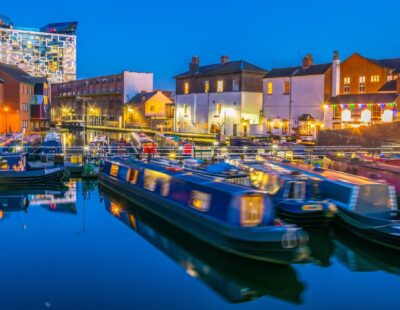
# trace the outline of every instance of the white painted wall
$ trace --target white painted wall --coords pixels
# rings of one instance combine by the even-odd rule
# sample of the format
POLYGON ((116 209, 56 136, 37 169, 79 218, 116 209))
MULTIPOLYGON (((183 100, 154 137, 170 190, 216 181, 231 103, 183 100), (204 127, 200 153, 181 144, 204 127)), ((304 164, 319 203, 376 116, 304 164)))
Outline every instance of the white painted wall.
POLYGON ((123 71, 124 85, 124 103, 125 103, 138 93, 144 91, 149 92, 153 91, 153 73, 149 72, 135 72, 123 71))
POLYGON ((185 122, 187 122, 187 127, 185 130, 181 125, 180 132, 207 133, 210 131, 212 125, 215 124, 221 128, 222 133, 226 132, 226 135, 232 135, 234 132, 234 125, 237 125, 237 133, 241 134, 241 119, 249 120, 250 124, 259 124, 259 114, 262 107, 262 93, 236 92, 225 92, 223 93, 208 93, 181 95, 177 95, 175 103, 176 121, 185 122), (217 114, 217 104, 221 103, 221 114, 217 114), (187 111, 186 116, 183 112, 185 103, 187 106, 187 111), (208 122, 208 129, 204 129, 204 122, 208 122), (225 109, 229 109, 229 113, 225 113, 225 109), (200 128, 198 125, 200 122, 200 128))

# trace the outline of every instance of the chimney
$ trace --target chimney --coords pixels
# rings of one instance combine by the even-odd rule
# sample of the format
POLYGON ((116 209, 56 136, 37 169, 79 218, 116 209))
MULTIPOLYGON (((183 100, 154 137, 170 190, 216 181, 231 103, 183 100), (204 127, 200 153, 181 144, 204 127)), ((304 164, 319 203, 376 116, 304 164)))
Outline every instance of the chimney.
POLYGON ((332 97, 339 95, 340 89, 340 62, 339 55, 338 51, 334 51, 333 55, 332 68, 332 97))
POLYGON ((310 67, 310 66, 314 64, 314 61, 311 54, 307 54, 304 58, 303 61, 303 68, 306 69, 310 67))
POLYGON ((193 56, 192 58, 192 62, 189 64, 189 68, 190 72, 196 72, 198 70, 199 66, 199 56, 193 56))
POLYGON ((225 64, 225 63, 229 62, 229 56, 225 55, 223 56, 221 56, 220 60, 221 64, 225 64))

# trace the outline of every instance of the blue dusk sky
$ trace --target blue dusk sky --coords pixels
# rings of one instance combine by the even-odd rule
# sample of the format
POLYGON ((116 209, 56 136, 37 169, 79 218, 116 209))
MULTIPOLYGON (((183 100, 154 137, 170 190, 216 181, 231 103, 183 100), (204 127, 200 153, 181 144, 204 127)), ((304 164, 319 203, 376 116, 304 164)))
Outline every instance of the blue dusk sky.
POLYGON ((187 70, 188 63, 193 55, 200 55, 200 64, 218 63, 220 55, 229 55, 231 60, 243 59, 267 69, 298 65, 305 54, 311 53, 317 63, 331 62, 333 50, 339 50, 342 61, 355 51, 372 58, 387 58, 400 57, 399 25, 397 15, 400 8, 400 3, 396 0, 366 0, 362 1, 344 0, 329 1, 319 0, 297 1, 241 0, 232 1, 220 0, 185 1, 181 0, 148 0, 144 1, 126 0, 69 0, 65 1, 49 0, 42 0, 36 3, 30 0, 2 1, 0 13, 9 16, 16 26, 38 27, 51 22, 66 21, 78 21, 77 76, 82 78, 114 73, 124 70, 155 72, 155 87, 159 89, 174 89, 174 81, 172 77, 176 74, 187 70))

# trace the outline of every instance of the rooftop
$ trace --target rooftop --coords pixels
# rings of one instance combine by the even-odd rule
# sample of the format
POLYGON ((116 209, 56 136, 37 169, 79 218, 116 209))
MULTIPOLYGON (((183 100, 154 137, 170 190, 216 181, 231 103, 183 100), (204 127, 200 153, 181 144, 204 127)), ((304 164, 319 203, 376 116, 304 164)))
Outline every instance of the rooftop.
POLYGON ((377 93, 373 94, 369 94, 341 95, 333 97, 330 98, 327 103, 330 104, 341 104, 362 103, 366 104, 375 103, 392 103, 396 101, 398 99, 399 95, 395 93, 377 93))
POLYGON ((291 77, 301 76, 318 75, 323 74, 330 68, 331 64, 330 63, 326 64, 320 64, 312 65, 306 68, 302 66, 279 68, 273 69, 266 74, 265 77, 266 78, 291 77))

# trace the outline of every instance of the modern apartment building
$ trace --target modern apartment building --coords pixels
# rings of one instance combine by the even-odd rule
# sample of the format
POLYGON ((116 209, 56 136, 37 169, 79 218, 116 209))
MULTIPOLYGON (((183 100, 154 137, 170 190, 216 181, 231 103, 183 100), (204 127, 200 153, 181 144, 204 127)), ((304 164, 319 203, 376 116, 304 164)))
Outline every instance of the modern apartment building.
POLYGON ((199 57, 195 56, 189 66, 189 70, 176 76, 175 126, 175 130, 181 132, 204 133, 214 133, 228 135, 247 135, 253 132, 258 132, 261 120, 262 104, 262 80, 267 71, 243 60, 235 61, 229 61, 229 57, 223 56, 218 64, 200 65, 199 57))
POLYGON ((15 27, 9 18, 0 15, 0 62, 17 66, 34 77, 46 77, 50 83, 69 81, 76 79, 76 34, 77 22, 57 23, 49 24, 40 28, 35 28, 15 27))
POLYGON ((52 120, 57 122, 66 121, 85 120, 88 124, 95 125, 106 125, 116 127, 123 127, 125 103, 142 91, 149 92, 153 91, 153 73, 143 72, 133 72, 125 71, 121 73, 78 80, 63 83, 51 84, 52 111, 52 120))

